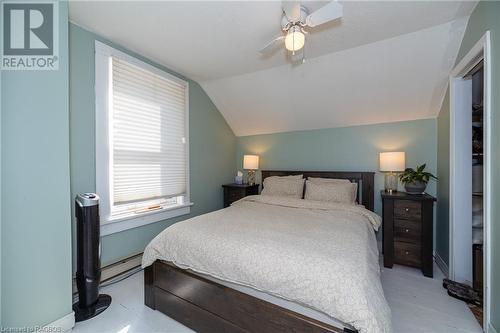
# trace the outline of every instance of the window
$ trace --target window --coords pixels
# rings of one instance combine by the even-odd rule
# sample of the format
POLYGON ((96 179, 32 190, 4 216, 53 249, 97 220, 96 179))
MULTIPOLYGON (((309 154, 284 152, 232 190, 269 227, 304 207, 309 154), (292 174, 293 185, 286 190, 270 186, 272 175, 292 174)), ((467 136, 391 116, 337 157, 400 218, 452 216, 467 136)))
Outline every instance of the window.
POLYGON ((96 41, 95 69, 96 83, 96 187, 100 199, 101 234, 109 234, 172 217, 189 213, 190 202, 189 198, 188 127, 188 83, 126 54, 96 41))

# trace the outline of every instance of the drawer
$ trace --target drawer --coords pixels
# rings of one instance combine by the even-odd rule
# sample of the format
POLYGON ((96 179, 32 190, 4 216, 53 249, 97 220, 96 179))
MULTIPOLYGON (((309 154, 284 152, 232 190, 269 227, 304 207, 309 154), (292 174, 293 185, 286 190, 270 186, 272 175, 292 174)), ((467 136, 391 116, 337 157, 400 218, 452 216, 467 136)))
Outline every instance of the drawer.
POLYGON ((228 196, 228 201, 231 203, 241 199, 245 196, 245 192, 244 189, 240 189, 242 190, 233 190, 229 191, 228 196))
POLYGON ((246 191, 246 195, 258 195, 259 186, 253 186, 255 187, 248 188, 246 191))
POLYGON ((419 267, 421 266, 421 246, 419 245, 408 243, 394 241, 394 262, 398 264, 406 265, 410 266, 419 267))
POLYGON ((417 201, 401 200, 394 200, 394 217, 400 219, 420 221, 421 219, 421 202, 417 201))
POLYGON ((394 240, 419 245, 421 244, 421 235, 422 237, 421 228, 421 221, 394 219, 394 240))

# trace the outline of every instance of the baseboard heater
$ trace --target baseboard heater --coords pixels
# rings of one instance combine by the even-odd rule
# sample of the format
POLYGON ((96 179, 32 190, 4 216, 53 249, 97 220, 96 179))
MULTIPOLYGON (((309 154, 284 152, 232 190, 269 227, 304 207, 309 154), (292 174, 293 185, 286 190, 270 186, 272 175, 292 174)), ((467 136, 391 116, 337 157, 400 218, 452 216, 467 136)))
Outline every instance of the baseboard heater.
MULTIPOLYGON (((123 274, 125 274, 133 270, 139 269, 141 265, 143 252, 137 254, 121 260, 112 264, 102 267, 101 272, 101 284, 102 284, 123 274)), ((73 294, 76 294, 77 292, 75 277, 73 275, 73 294)))

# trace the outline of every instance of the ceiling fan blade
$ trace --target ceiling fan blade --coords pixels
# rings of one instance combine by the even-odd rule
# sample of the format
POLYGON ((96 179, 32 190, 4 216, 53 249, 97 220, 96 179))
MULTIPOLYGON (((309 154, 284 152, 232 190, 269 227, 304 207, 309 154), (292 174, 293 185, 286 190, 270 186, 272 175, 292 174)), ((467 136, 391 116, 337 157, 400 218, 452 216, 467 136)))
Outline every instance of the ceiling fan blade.
POLYGON ((272 53, 282 46, 283 43, 285 39, 285 36, 279 36, 270 42, 263 48, 258 52, 263 55, 268 55, 272 53))
POLYGON ((320 8, 306 17, 306 24, 310 27, 314 27, 322 24, 339 18, 343 16, 343 6, 336 1, 331 1, 331 2, 320 8))
POLYGON ((300 21, 301 12, 300 7, 300 2, 298 1, 282 1, 282 7, 284 12, 286 16, 290 22, 295 22, 300 21))

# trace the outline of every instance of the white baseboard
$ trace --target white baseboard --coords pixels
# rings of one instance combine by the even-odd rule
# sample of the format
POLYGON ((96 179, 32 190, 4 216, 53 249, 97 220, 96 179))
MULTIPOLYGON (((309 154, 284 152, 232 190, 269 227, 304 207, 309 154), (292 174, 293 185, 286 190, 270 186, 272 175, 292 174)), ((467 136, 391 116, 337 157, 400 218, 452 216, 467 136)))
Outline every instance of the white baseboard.
POLYGON ((107 280, 123 273, 136 267, 141 265, 142 261, 142 253, 135 255, 125 259, 113 264, 106 266, 102 268, 101 277, 101 282, 107 280))
POLYGON ((56 321, 44 326, 37 331, 41 332, 67 332, 71 330, 75 325, 75 315, 73 311, 65 316, 56 320, 56 321))
POLYGON ((444 260, 442 259, 438 253, 434 252, 434 256, 436 264, 441 270, 446 277, 449 277, 449 270, 448 266, 444 260))
POLYGON ((488 322, 488 327, 486 333, 498 333, 498 332, 495 328, 491 322, 489 324, 488 322))
MULTIPOLYGON (((137 254, 109 265, 102 267, 101 274, 101 283, 112 278, 141 265, 142 259, 142 253, 137 254)), ((76 293, 77 291, 75 278, 73 278, 73 293, 76 293)))

